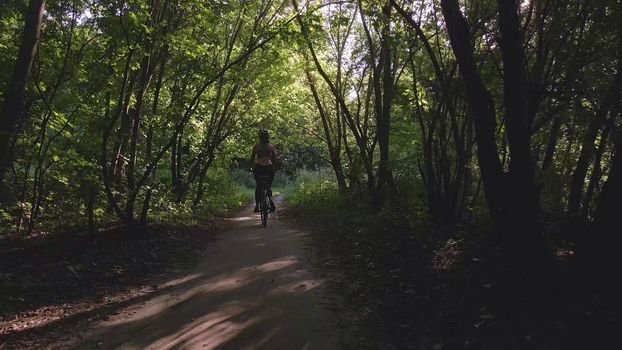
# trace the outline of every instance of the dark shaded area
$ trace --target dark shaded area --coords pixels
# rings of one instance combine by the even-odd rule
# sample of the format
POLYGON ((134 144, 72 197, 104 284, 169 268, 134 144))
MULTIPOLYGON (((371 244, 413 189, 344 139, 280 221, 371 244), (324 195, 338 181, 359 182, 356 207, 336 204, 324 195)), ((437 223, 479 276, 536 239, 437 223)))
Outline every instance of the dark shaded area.
POLYGON ((151 225, 144 232, 130 232, 124 227, 115 227, 90 235, 77 235, 73 233, 49 235, 21 240, 4 240, 0 242, 0 328, 0 334, 10 333, 12 319, 55 317, 59 315, 67 316, 85 307, 80 305, 74 307, 65 303, 104 304, 111 296, 151 283, 164 276, 186 270, 194 265, 200 253, 213 238, 218 228, 217 223, 204 226, 188 227, 169 225, 151 225))
POLYGON ((616 292, 619 288, 602 280, 605 276, 585 275, 576 269, 575 253, 570 249, 557 249, 557 269, 546 280, 529 278, 527 273, 516 265, 509 264, 506 254, 489 230, 477 226, 465 225, 438 227, 401 228, 382 214, 368 213, 363 206, 350 212, 320 212, 311 219, 309 215, 292 210, 288 216, 310 227, 318 263, 327 273, 330 286, 345 298, 350 321, 359 324, 364 329, 365 341, 373 348, 420 349, 561 349, 622 348, 620 308, 616 292))

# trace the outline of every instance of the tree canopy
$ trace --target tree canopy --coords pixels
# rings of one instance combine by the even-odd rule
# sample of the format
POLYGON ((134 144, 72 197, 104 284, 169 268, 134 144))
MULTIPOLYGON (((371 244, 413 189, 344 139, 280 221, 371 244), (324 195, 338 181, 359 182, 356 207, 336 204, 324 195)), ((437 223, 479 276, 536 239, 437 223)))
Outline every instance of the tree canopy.
POLYGON ((622 9, 618 1, 419 0, 302 1, 82 0, 47 2, 8 1, 0 13, 0 153, 2 234, 23 236, 39 230, 71 226, 93 230, 100 223, 119 220, 129 225, 146 224, 152 215, 180 208, 197 212, 219 188, 208 190, 216 172, 244 166, 259 127, 269 128, 280 152, 280 168, 292 178, 300 168, 328 167, 340 193, 355 193, 379 208, 388 203, 405 203, 413 199, 422 204, 416 215, 432 223, 488 222, 524 265, 540 266, 552 257, 546 234, 551 222, 569 237, 586 236, 585 250, 594 252, 620 240, 617 199, 622 195, 619 115, 622 84, 622 9))

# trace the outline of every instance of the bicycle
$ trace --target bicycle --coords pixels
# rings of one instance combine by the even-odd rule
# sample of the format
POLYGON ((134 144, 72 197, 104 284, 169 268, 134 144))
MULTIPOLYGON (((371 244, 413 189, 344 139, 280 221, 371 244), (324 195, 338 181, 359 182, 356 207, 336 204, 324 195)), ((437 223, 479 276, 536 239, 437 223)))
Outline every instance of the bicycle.
POLYGON ((270 175, 260 175, 260 187, 261 199, 259 205, 262 226, 267 227, 268 216, 271 209, 271 205, 269 196, 270 186, 270 175))

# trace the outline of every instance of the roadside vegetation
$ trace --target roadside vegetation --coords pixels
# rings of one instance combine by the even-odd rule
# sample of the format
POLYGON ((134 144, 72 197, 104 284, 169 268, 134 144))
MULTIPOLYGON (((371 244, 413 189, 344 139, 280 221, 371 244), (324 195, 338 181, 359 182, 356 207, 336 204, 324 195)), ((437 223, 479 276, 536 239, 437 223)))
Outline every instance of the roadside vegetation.
MULTIPOLYGON (((339 193, 335 179, 308 179, 297 184, 286 201, 290 207, 283 213, 288 220, 310 231, 313 261, 329 282, 330 288, 345 298, 334 303, 340 322, 358 330, 360 344, 379 349, 495 349, 518 348, 541 349, 607 347, 620 341, 617 330, 620 323, 612 306, 619 305, 612 284, 603 284, 599 277, 582 275, 577 266, 572 246, 557 240, 555 263, 558 269, 549 281, 535 279, 520 266, 508 260, 505 249, 488 222, 474 213, 473 220, 444 224, 431 221, 423 203, 414 202, 406 203, 387 202, 378 210, 364 193, 339 193)), ((551 240, 558 237, 548 231, 551 240)))

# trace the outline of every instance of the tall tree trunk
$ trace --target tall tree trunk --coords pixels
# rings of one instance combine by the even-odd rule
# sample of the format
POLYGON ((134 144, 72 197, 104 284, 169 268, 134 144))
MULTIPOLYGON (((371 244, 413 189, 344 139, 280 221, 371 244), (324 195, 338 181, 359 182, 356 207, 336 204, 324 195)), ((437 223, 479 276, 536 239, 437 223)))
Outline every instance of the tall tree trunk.
POLYGON ((177 135, 173 135, 173 141, 170 154, 171 156, 171 160, 170 158, 171 164, 170 168, 171 172, 170 174, 171 176, 171 185, 174 191, 176 191, 177 185, 177 135))
POLYGON ((380 55, 378 64, 378 68, 374 74, 382 74, 374 84, 382 85, 375 89, 375 94, 381 94, 382 99, 380 103, 380 96, 376 97, 376 104, 380 105, 376 107, 377 129, 377 133, 380 156, 378 170, 378 177, 377 190, 380 191, 385 184, 392 193, 396 191, 390 166, 389 151, 390 123, 391 116, 390 112, 394 93, 394 80, 391 53, 391 29, 390 31, 392 6, 387 2, 382 9, 384 19, 381 34, 381 40, 380 55))
POLYGON ((135 172, 138 148, 137 148, 142 120, 143 108, 145 95, 150 84, 153 73, 151 61, 152 51, 151 53, 143 58, 142 65, 142 70, 140 82, 140 87, 136 94, 136 106, 134 116, 133 115, 129 152, 129 158, 127 170, 127 176, 129 192, 125 208, 126 212, 126 217, 129 222, 133 224, 134 218, 135 204, 136 198, 140 189, 136 183, 136 176, 135 172))
POLYGON ((213 162, 215 155, 213 151, 208 155, 208 158, 205 164, 201 170, 199 181, 197 188, 197 192, 195 198, 193 202, 193 206, 197 206, 203 197, 205 193, 205 183, 207 172, 211 166, 213 162))
MULTIPOLYGON (((126 97, 128 93, 128 83, 130 74, 132 58, 134 53, 133 49, 128 50, 119 93, 116 110, 112 115, 106 129, 104 130, 101 148, 101 155, 102 177, 105 191, 109 206, 117 215, 120 219, 125 221, 125 214, 121 209, 119 205, 118 200, 112 190, 112 185, 110 179, 113 173, 110 169, 110 167, 115 167, 117 158, 112 159, 110 166, 108 163, 108 145, 111 133, 117 123, 118 119, 122 115, 126 97)), ((115 156, 119 153, 116 150, 115 156)))
POLYGON ((25 22, 21 42, 9 87, 4 99, 4 103, 0 112, 0 205, 8 202, 8 192, 4 182, 4 176, 12 161, 12 155, 10 151, 11 140, 15 137, 15 126, 21 115, 23 110, 24 100, 26 87, 29 77, 30 70, 34 59, 38 44, 43 12, 45 7, 45 0, 31 0, 27 9, 25 16, 25 22))
POLYGON ((509 177, 505 175, 500 162, 495 136, 496 117, 493 103, 489 93, 481 80, 481 76, 475 64, 471 32, 456 0, 440 0, 453 50, 459 65, 474 119, 479 164, 487 202, 494 224, 506 234, 506 242, 528 270, 534 273, 538 272, 538 263, 549 257, 540 230, 538 218, 539 211, 537 193, 534 181, 533 166, 530 155, 529 130, 525 116, 527 99, 525 66, 516 0, 498 0, 499 22, 502 39, 502 46, 504 77, 504 103, 509 144, 512 158, 509 177))
POLYGON ((93 183, 89 183, 87 186, 87 195, 85 209, 86 212, 88 233, 92 235, 95 231, 94 209, 96 197, 96 185, 93 183))
MULTIPOLYGON (((129 106, 131 101, 132 93, 136 80, 137 73, 130 72, 130 79, 125 91, 125 96, 122 97, 121 112, 121 124, 118 131, 116 142, 113 149, 115 150, 114 163, 111 173, 114 178, 113 183, 118 186, 121 185, 126 165, 126 158, 129 141, 131 134, 131 129, 135 113, 135 109, 129 106)), ((134 49, 129 49, 133 53, 134 49)))
POLYGON ((544 171, 548 170, 552 164, 553 156, 554 156, 559 136, 559 132, 561 128, 562 123, 562 119, 560 116, 556 116, 553 120, 553 123, 550 130, 547 145, 542 163, 541 170, 544 171))
MULTIPOLYGON (((319 112, 329 154, 329 159, 337 180, 338 187, 341 192, 344 192, 347 188, 341 164, 341 158, 339 154, 339 150, 335 146, 333 141, 334 135, 331 133, 329 117, 321 101, 315 84, 315 80, 310 70, 306 68, 306 78, 319 112)), ((339 143, 338 139, 335 143, 339 143)))
MULTIPOLYGON (((135 113, 134 109, 128 109, 126 105, 123 109, 121 117, 121 125, 119 131, 118 147, 115 147, 116 150, 115 155, 115 162, 111 173, 113 174, 114 178, 113 183, 117 186, 121 185, 126 164, 126 155, 131 131, 132 119, 135 113)), ((129 102, 129 93, 127 99, 129 102)), ((130 82, 130 90, 132 84, 130 82)))
POLYGON ((490 94, 484 85, 475 64, 473 46, 469 27, 456 0, 441 0, 442 11, 445 19, 452 49, 456 57, 466 88, 467 96, 474 120, 478 159, 487 203, 492 220, 498 228, 502 227, 505 203, 505 184, 506 180, 501 165, 495 138, 496 120, 494 105, 490 94))
POLYGON ((539 201, 537 189, 534 180, 534 165, 531 157, 530 136, 530 129, 527 118, 527 106, 528 98, 524 55, 523 51, 517 0, 499 0, 499 22, 503 60, 504 99, 505 119, 511 158, 510 165, 507 205, 508 213, 508 232, 511 236, 510 241, 514 249, 522 256, 531 255, 535 258, 544 258, 533 253, 545 247, 539 221, 539 201))
MULTIPOLYGON (((141 225, 147 224, 148 220, 148 213, 150 206, 150 202, 152 194, 152 189, 150 186, 146 191, 143 203, 142 208, 140 219, 139 221, 141 225)), ((153 124, 150 124, 148 130, 146 144, 147 142, 146 158, 148 162, 152 156, 153 140, 153 124)), ((153 176, 155 172, 155 168, 154 171, 149 176, 149 182, 153 176)), ((154 101, 154 104, 157 105, 157 97, 154 101)), ((156 96, 158 94, 156 91, 156 96)), ((156 109, 154 106, 154 111, 156 109)))
MULTIPOLYGON (((151 118, 155 118, 157 116, 161 90, 165 73, 167 58, 168 60, 168 51, 165 51, 161 62, 155 89, 151 114, 151 118)), ((146 192, 142 208, 140 220, 140 224, 145 225, 148 221, 148 213, 150 206, 150 202, 152 195, 152 189, 150 186, 146 192)), ((148 163, 152 158, 154 126, 153 121, 150 123, 147 135, 147 142, 146 157, 148 163)), ((156 168, 153 171, 149 176, 148 182, 149 184, 154 176, 155 176, 156 168)))
POLYGON ((184 185, 184 180, 182 176, 183 166, 183 142, 184 130, 182 129, 179 134, 176 138, 176 142, 175 151, 173 155, 175 164, 174 171, 175 169, 174 178, 174 182, 175 186, 174 191, 177 196, 181 195, 184 185))

